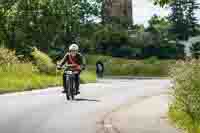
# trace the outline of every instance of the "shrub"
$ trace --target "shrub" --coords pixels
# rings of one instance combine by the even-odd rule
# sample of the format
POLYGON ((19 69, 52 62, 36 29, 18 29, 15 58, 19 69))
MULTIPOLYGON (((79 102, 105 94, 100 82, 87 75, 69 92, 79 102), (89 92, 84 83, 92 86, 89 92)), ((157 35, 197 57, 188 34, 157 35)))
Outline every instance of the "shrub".
POLYGON ((89 65, 95 65, 98 60, 102 60, 100 61, 105 62, 111 59, 113 57, 108 56, 98 55, 86 55, 86 63, 89 65))
MULTIPOLYGON (((171 105, 171 110, 174 109, 178 112, 182 112, 188 115, 192 121, 193 123, 193 127, 187 125, 187 130, 191 132, 189 133, 198 133, 193 131, 197 129, 198 128, 195 124, 200 122, 200 81, 199 83, 200 75, 200 65, 199 61, 195 60, 190 61, 192 62, 185 62, 187 63, 181 62, 177 63, 172 69, 171 71, 171 75, 173 80, 174 85, 172 89, 173 101, 171 105)), ((182 122, 184 119, 184 117, 182 117, 182 122)), ((173 116, 176 117, 176 116, 177 115, 173 116)))
POLYGON ((129 47, 126 47, 122 48, 117 48, 112 50, 112 56, 115 57, 130 57, 128 58, 132 57, 132 56, 134 53, 135 52, 134 49, 133 49, 129 47))
POLYGON ((155 64, 159 63, 159 61, 157 57, 153 56, 152 57, 145 59, 144 62, 146 64, 155 64))
POLYGON ((40 51, 35 48, 34 48, 33 52, 30 54, 32 55, 34 64, 35 64, 40 72, 48 74, 55 74, 56 70, 56 66, 53 62, 51 58, 46 54, 40 51))
POLYGON ((19 61, 15 54, 15 51, 12 51, 8 49, 4 48, 0 48, 0 65, 11 64, 18 63, 19 61))
POLYGON ((55 62, 63 58, 65 53, 64 54, 64 50, 61 48, 50 48, 47 54, 48 54, 48 55, 53 61, 54 62, 55 62))

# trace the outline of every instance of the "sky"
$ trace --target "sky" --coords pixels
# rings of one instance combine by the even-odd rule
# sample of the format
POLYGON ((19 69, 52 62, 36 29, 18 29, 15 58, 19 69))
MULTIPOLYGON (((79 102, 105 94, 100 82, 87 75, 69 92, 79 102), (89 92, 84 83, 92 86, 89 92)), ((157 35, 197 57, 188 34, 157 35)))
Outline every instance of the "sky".
MULTIPOLYGON (((170 12, 170 10, 169 9, 165 9, 161 8, 158 6, 153 5, 153 2, 150 0, 133 0, 133 18, 134 24, 144 24, 145 27, 148 26, 148 20, 155 14, 161 16, 167 16, 170 12)), ((200 24, 200 11, 199 9, 196 14, 199 14, 199 15, 197 15, 199 22, 200 24)), ((200 4, 200 0, 196 0, 199 2, 200 4)))

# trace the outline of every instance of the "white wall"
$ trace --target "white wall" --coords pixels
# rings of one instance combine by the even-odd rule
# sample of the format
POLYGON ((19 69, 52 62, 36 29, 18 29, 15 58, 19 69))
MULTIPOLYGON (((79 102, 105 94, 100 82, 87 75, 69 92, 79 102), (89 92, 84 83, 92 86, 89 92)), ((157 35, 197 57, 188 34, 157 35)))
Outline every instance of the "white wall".
POLYGON ((198 36, 192 37, 187 41, 181 41, 179 42, 185 46, 185 52, 186 56, 191 56, 192 54, 190 48, 192 45, 193 44, 197 42, 200 42, 200 35, 198 36))

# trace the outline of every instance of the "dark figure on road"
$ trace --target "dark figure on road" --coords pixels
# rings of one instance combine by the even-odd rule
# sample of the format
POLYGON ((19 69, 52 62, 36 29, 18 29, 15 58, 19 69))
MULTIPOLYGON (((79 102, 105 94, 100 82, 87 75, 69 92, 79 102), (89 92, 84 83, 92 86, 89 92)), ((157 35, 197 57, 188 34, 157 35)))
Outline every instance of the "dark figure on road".
POLYGON ((104 65, 99 59, 96 63, 96 73, 98 77, 102 78, 103 76, 104 69, 104 65))

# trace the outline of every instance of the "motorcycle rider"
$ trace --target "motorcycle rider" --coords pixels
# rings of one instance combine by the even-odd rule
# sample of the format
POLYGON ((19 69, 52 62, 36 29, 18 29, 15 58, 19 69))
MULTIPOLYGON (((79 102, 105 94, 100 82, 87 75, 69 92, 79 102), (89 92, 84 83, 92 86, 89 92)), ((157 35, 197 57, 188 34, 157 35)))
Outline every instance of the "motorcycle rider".
MULTIPOLYGON (((69 69, 72 70, 74 73, 75 71, 75 80, 76 94, 80 94, 79 88, 80 84, 80 75, 81 71, 85 69, 85 65, 83 60, 83 56, 79 52, 79 46, 77 44, 73 44, 69 46, 69 52, 66 53, 64 57, 58 65, 58 68, 60 68, 64 65, 66 64, 71 65, 73 66, 69 69)), ((63 81, 64 91, 62 92, 65 92, 67 86, 65 81, 66 79, 66 77, 64 73, 63 75, 63 81)))

